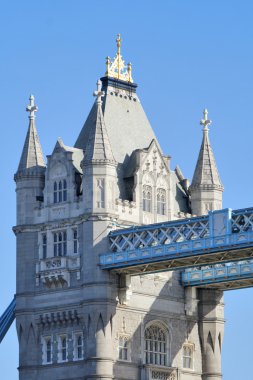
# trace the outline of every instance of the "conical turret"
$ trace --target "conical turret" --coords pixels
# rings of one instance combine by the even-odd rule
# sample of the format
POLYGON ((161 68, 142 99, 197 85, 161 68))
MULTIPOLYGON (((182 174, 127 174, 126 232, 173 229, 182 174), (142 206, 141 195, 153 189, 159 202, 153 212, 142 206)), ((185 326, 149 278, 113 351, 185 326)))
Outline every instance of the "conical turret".
POLYGON ((17 224, 25 224, 33 222, 34 210, 39 201, 43 201, 43 193, 45 178, 45 170, 46 168, 40 143, 35 125, 35 113, 38 109, 35 104, 33 95, 31 95, 29 99, 30 102, 25 111, 29 112, 29 126, 19 164, 18 169, 14 177, 17 185, 16 189, 17 197, 17 224))
POLYGON ((84 204, 86 212, 97 213, 113 212, 115 207, 115 202, 116 194, 118 197, 117 180, 117 174, 116 169, 117 163, 114 157, 107 131, 102 109, 102 102, 101 97, 103 97, 104 93, 101 89, 101 83, 100 79, 97 83, 97 91, 93 92, 96 97, 95 107, 93 117, 90 122, 89 128, 89 132, 87 136, 87 143, 84 150, 84 157, 81 165, 83 169, 83 184, 84 204))
POLYGON ((17 174, 23 172, 27 170, 45 168, 45 164, 41 147, 39 140, 38 135, 35 124, 35 113, 38 109, 34 102, 34 97, 32 94, 29 99, 31 103, 27 106, 26 111, 30 113, 29 118, 29 125, 24 145, 22 153, 17 172, 17 174))
POLYGON ((212 123, 208 118, 208 112, 205 108, 203 112, 204 118, 200 122, 203 127, 203 137, 198 159, 193 178, 190 188, 191 194, 192 214, 199 215, 206 214, 210 210, 220 209, 222 206, 222 193, 224 189, 219 175, 214 156, 210 143, 208 134, 209 130, 208 126, 212 123))
POLYGON ((101 97, 104 96, 104 92, 101 90, 102 84, 100 80, 98 80, 97 85, 97 91, 95 91, 93 95, 97 97, 96 104, 96 108, 94 117, 93 122, 93 127, 90 128, 88 139, 85 152, 83 162, 83 166, 91 163, 101 163, 111 164, 115 165, 115 161, 109 139, 105 123, 101 106, 102 102, 101 97))

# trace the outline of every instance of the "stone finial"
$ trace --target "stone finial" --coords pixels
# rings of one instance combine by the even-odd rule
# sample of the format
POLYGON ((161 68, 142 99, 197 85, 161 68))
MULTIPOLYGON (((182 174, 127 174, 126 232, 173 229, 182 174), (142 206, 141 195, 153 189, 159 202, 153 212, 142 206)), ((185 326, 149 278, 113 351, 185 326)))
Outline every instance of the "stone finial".
POLYGON ((29 98, 30 104, 26 107, 26 111, 30 113, 29 118, 34 118, 35 116, 35 112, 39 111, 38 110, 38 108, 35 104, 34 100, 34 96, 31 94, 29 98))
POLYGON ((200 125, 203 125, 204 128, 202 129, 205 130, 205 131, 209 129, 208 126, 211 125, 212 121, 209 119, 208 118, 208 111, 209 110, 205 109, 203 111, 203 119, 200 120, 200 125))
POLYGON ((97 90, 93 92, 93 95, 97 97, 97 104, 102 104, 102 102, 101 97, 102 97, 106 94, 104 93, 106 92, 102 91, 102 84, 101 80, 98 80, 97 83, 97 90))

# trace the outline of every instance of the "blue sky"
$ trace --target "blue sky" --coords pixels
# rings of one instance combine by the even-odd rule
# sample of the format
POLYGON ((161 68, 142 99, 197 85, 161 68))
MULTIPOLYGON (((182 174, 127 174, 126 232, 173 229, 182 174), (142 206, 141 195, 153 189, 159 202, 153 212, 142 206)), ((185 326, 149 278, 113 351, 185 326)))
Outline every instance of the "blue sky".
MULTIPOLYGON (((59 135, 67 145, 72 145, 77 137, 93 101, 92 93, 97 80, 105 71, 105 57, 115 55, 115 39, 117 32, 122 34, 122 54, 126 61, 132 61, 134 79, 139 85, 138 94, 164 152, 172 156, 172 167, 178 164, 187 178, 192 178, 201 141, 201 129, 199 123, 203 108, 207 106, 212 123, 210 137, 220 174, 225 188, 224 197, 224 207, 239 208, 253 206, 252 146, 253 134, 252 108, 253 96, 253 51, 252 47, 253 29, 252 17, 253 1, 214 0, 134 1, 85 1, 81 0, 7 1, 0 0, 0 44, 1 48, 0 71, 0 103, 2 140, 0 152, 1 166, 0 208, 1 220, 0 313, 7 307, 15 292, 15 238, 11 228, 15 223, 15 187, 13 176, 17 168, 28 124, 25 109, 30 93, 34 94, 39 109, 36 121, 44 155, 50 154, 59 135)), ((223 366, 224 380, 237 380, 240 365, 240 378, 249 378, 252 369, 250 357, 253 334, 251 327, 253 289, 228 292, 225 296, 227 320, 223 350, 223 366)), ((14 325, 0 347, 0 368, 5 380, 17 380, 18 348, 14 325)))

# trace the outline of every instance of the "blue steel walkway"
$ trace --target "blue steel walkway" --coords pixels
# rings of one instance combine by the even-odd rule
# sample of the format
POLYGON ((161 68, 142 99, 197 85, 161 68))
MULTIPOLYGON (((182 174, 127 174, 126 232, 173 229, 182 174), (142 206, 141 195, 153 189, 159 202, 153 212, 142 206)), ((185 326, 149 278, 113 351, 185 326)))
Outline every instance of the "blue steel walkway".
POLYGON ((113 231, 109 234, 110 246, 110 251, 100 256, 100 265, 102 269, 112 270, 121 273, 132 274, 145 273, 192 267, 197 267, 241 260, 247 260, 253 258, 253 208, 237 210, 226 209, 209 212, 207 216, 196 217, 151 225, 141 226, 113 231))

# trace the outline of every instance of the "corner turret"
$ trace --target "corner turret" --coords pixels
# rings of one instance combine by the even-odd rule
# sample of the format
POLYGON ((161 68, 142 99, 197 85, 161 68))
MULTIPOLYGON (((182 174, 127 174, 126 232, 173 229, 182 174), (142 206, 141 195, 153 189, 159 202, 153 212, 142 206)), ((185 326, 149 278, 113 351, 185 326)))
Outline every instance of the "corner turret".
POLYGON ((32 94, 29 99, 30 102, 25 111, 29 112, 29 125, 17 172, 14 176, 14 179, 16 183, 17 203, 17 224, 28 224, 33 222, 33 214, 34 208, 37 204, 37 202, 43 200, 43 191, 45 179, 45 168, 46 168, 38 135, 35 124, 35 113, 38 109, 34 101, 34 97, 32 94))
POLYGON ((211 148, 208 134, 209 130, 208 126, 213 122, 208 119, 208 112, 206 108, 203 112, 204 118, 200 122, 203 127, 203 138, 191 186, 190 185, 192 214, 197 215, 207 214, 209 210, 216 210, 222 208, 222 195, 224 188, 221 181, 215 161, 214 155, 211 148))
POLYGON ((82 163, 83 175, 84 202, 85 212, 100 213, 113 212, 115 207, 117 174, 116 169, 117 164, 114 158, 105 123, 102 110, 102 102, 101 98, 104 96, 104 92, 101 90, 102 84, 100 80, 97 81, 97 89, 94 93, 97 99, 95 104, 94 117, 90 126, 89 133, 82 163))

